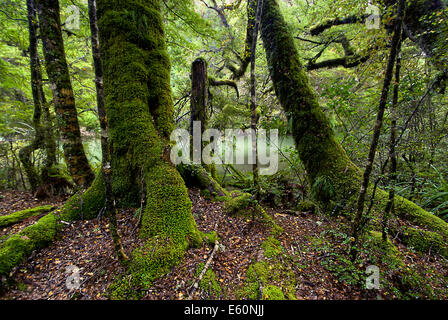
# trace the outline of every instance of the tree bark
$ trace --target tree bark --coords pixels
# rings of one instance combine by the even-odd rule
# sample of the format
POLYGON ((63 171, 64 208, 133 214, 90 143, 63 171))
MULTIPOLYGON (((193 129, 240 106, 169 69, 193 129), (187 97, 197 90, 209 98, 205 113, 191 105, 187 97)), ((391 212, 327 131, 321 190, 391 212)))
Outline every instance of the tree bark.
POLYGON ((36 8, 35 10, 34 0, 27 0, 27 11, 29 35, 29 45, 31 80, 32 95, 34 107, 33 118, 34 138, 30 144, 22 148, 19 152, 19 157, 27 176, 32 191, 35 192, 41 183, 41 180, 39 175, 31 160, 31 156, 34 151, 42 147, 44 140, 44 135, 41 123, 42 108, 41 105, 42 101, 40 88, 41 84, 40 66, 39 61, 37 43, 36 8))
POLYGON ((118 230, 115 200, 113 196, 110 169, 110 156, 108 138, 108 131, 105 104, 104 101, 103 74, 103 70, 100 53, 100 49, 98 35, 98 29, 96 11, 96 0, 88 0, 88 7, 90 26, 92 50, 95 74, 95 81, 97 96, 97 107, 101 131, 102 168, 101 174, 103 175, 105 190, 105 212, 109 220, 111 237, 112 237, 116 253, 120 262, 125 263, 128 259, 128 258, 124 250, 118 230))
POLYGON ((74 97, 67 63, 66 59, 62 34, 58 0, 37 0, 37 5, 41 35, 45 60, 46 71, 52 88, 56 115, 63 143, 64 157, 70 174, 77 185, 82 187, 86 187, 90 185, 94 178, 94 174, 89 164, 83 148, 74 97))
MULTIPOLYGON (((202 58, 197 58, 192 64, 191 69, 192 85, 191 100, 190 134, 193 138, 193 123, 197 121, 201 121, 201 137, 206 129, 208 120, 207 109, 208 111, 208 100, 209 80, 206 61, 202 58)), ((184 179, 199 186, 203 190, 208 190, 211 196, 225 196, 226 194, 225 190, 221 187, 212 174, 215 164, 208 165, 204 163, 200 164, 202 165, 196 164, 187 165, 183 164, 180 171, 184 179)), ((198 146, 193 145, 192 152, 202 152, 202 150, 195 150, 198 146)), ((202 143, 200 147, 204 147, 202 143)))
MULTIPOLYGON (((256 48, 257 44, 259 27, 262 13, 263 5, 263 0, 256 0, 256 8, 255 12, 250 13, 255 16, 253 31, 251 51, 251 74, 250 72, 251 80, 251 86, 250 91, 251 99, 250 103, 251 115, 251 121, 252 143, 252 150, 254 162, 252 166, 253 179, 253 183, 256 190, 256 196, 258 199, 260 190, 259 179, 257 149, 257 128, 258 124, 259 116, 257 112, 256 97, 256 83, 255 74, 256 52, 256 48)), ((253 17, 250 18, 253 20, 253 17)))
POLYGON ((191 99, 190 100, 191 104, 190 131, 190 135, 193 135, 193 121, 201 121, 201 134, 203 133, 207 125, 208 84, 208 78, 207 65, 206 61, 202 58, 198 58, 193 62, 191 67, 192 85, 191 99))
POLYGON ((391 213, 393 213, 393 204, 395 196, 395 190, 397 178, 397 164, 396 145, 397 117, 397 113, 399 90, 400 79, 401 61, 400 52, 401 46, 400 42, 398 53, 395 70, 395 80, 393 92, 393 96, 391 108, 391 122, 389 148, 389 157, 391 162, 389 172, 389 196, 388 201, 383 214, 382 225, 382 238, 385 242, 387 239, 389 218, 391 213))

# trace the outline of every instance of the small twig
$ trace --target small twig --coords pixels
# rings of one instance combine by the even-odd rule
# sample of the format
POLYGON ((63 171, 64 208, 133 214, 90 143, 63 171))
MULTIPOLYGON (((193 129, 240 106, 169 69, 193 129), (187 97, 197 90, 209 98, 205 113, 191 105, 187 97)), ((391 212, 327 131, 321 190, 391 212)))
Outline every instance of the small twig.
POLYGON ((212 261, 214 256, 219 249, 219 244, 218 240, 215 240, 215 244, 213 250, 208 259, 205 265, 198 278, 192 286, 191 292, 190 293, 188 297, 188 300, 191 300, 196 289, 199 285, 200 280, 201 281, 205 274, 208 268, 212 261))

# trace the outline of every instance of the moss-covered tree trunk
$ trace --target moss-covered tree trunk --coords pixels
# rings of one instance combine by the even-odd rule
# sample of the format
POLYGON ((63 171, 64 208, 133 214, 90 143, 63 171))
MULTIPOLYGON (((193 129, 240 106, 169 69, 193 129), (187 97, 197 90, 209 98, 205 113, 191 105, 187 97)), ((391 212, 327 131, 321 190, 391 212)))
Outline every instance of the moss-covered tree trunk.
MULTIPOLYGON (((276 0, 263 0, 263 9, 261 34, 272 81, 273 81, 276 94, 291 123, 296 146, 311 184, 315 189, 328 190, 333 190, 328 196, 337 202, 355 196, 359 190, 362 174, 358 167, 352 163, 339 143, 335 140, 335 136, 330 124, 319 103, 318 98, 310 84, 306 70, 301 64, 299 54, 295 46, 293 38, 289 31, 276 0)), ((416 224, 425 226, 440 233, 448 240, 448 226, 446 222, 422 209, 413 203, 396 195, 394 202, 395 212, 416 224)), ((376 207, 383 210, 386 203, 387 193, 378 189, 376 196, 376 207)))
POLYGON ((353 190, 354 185, 360 177, 360 171, 350 160, 343 149, 336 140, 332 128, 319 103, 318 98, 310 84, 306 69, 302 66, 298 52, 295 46, 293 38, 289 31, 286 23, 275 0, 265 0, 263 8, 261 33, 271 76, 277 96, 281 104, 292 124, 294 138, 300 157, 304 164, 312 184, 322 177, 330 178, 340 198, 344 189, 353 190))
MULTIPOLYGON (((191 78, 192 84, 190 104, 191 117, 190 118, 190 134, 192 138, 192 159, 195 160, 193 154, 202 154, 203 143, 196 145, 195 146, 193 137, 194 133, 194 122, 201 122, 200 130, 201 138, 207 127, 208 119, 207 113, 208 111, 208 98, 209 82, 207 62, 203 58, 199 58, 192 62, 191 71, 191 78)), ((225 196, 226 192, 219 184, 216 180, 216 176, 212 173, 216 172, 214 163, 209 165, 202 162, 202 164, 195 164, 187 165, 183 164, 179 169, 185 181, 197 185, 203 190, 207 190, 213 196, 225 196)))
POLYGON ((97 108, 101 131, 102 168, 101 172, 103 176, 105 188, 105 207, 106 215, 108 216, 110 225, 110 232, 113 240, 116 253, 120 261, 123 262, 127 261, 128 257, 124 251, 118 229, 116 214, 116 205, 112 190, 110 156, 108 137, 108 130, 106 112, 104 99, 103 76, 103 70, 100 52, 97 17, 96 12, 96 0, 88 0, 88 7, 90 26, 92 51, 95 74, 95 81, 97 97, 97 108))
POLYGON ((140 204, 140 197, 143 190, 146 195, 146 206, 143 212, 140 235, 147 241, 145 246, 134 251, 131 258, 131 269, 134 279, 140 284, 147 283, 168 270, 181 258, 188 247, 200 243, 201 239, 191 212, 191 203, 184 183, 179 173, 170 161, 169 137, 175 126, 172 119, 173 109, 170 81, 170 61, 166 48, 164 31, 159 0, 136 1, 130 2, 118 0, 97 0, 97 8, 101 55, 103 64, 103 76, 106 113, 108 121, 108 134, 111 150, 112 190, 121 205, 140 204))
POLYGON ((193 135, 193 121, 201 121, 201 134, 204 132, 207 125, 208 95, 208 80, 207 63, 204 58, 199 58, 192 62, 191 69, 191 76, 192 86, 190 104, 191 115, 190 120, 190 134, 193 135))
POLYGON ((64 45, 62 35, 58 0, 37 0, 37 6, 41 36, 43 43, 43 48, 45 59, 45 66, 53 93, 53 98, 57 120, 63 143, 64 157, 70 174, 77 185, 82 186, 86 186, 90 185, 94 178, 94 174, 89 164, 83 148, 72 86, 65 54, 64 45))

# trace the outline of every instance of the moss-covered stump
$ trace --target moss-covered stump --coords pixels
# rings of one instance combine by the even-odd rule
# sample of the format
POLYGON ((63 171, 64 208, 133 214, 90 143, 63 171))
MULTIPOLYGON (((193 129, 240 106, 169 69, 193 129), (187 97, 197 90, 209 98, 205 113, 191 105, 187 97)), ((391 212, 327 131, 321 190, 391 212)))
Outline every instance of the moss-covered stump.
POLYGON ((252 215, 254 210, 253 207, 255 203, 255 199, 251 194, 247 193, 238 193, 233 197, 229 197, 225 203, 224 210, 226 214, 233 215, 252 215))
POLYGON ((259 261, 252 263, 249 267, 246 273, 246 280, 244 286, 239 290, 238 294, 240 298, 254 300, 295 300, 295 290, 296 282, 294 272, 283 262, 286 257, 286 252, 278 240, 271 236, 261 246, 263 254, 263 258, 259 261))
POLYGON ((41 206, 23 210, 12 213, 8 215, 2 216, 0 216, 0 227, 7 227, 20 222, 29 218, 41 215, 42 214, 47 213, 55 209, 56 208, 50 205, 44 205, 46 206, 41 206))

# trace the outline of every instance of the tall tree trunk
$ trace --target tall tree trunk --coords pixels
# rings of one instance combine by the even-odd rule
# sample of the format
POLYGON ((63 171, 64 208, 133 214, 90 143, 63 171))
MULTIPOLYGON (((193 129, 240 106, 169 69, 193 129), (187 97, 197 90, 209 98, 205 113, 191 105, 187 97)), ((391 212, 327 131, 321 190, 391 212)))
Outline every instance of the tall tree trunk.
POLYGON ((44 140, 44 134, 41 122, 42 109, 41 105, 42 101, 41 92, 41 79, 40 66, 38 54, 37 41, 36 8, 35 10, 34 0, 27 0, 27 9, 29 36, 30 72, 31 70, 31 84, 33 101, 34 107, 33 118, 34 138, 30 144, 22 148, 19 152, 19 157, 27 176, 32 191, 35 192, 41 183, 39 175, 31 160, 31 156, 34 151, 42 147, 44 140))
POLYGON ((53 92, 53 98, 57 120, 61 134, 63 143, 64 157, 70 174, 77 185, 84 187, 89 186, 94 178, 94 174, 89 164, 83 148, 74 97, 67 63, 64 49, 64 45, 62 35, 58 0, 37 0, 37 5, 41 35, 45 60, 46 69, 53 92))
MULTIPOLYGON (((263 0, 263 8, 261 34, 269 68, 276 94, 292 126, 293 134, 297 150, 306 170, 308 178, 312 186, 319 187, 319 184, 324 182, 329 183, 334 191, 329 197, 335 201, 345 203, 347 199, 353 200, 353 196, 359 191, 362 173, 350 160, 341 146, 335 139, 334 133, 327 118, 323 112, 316 95, 309 82, 309 78, 300 61, 299 55, 292 36, 275 0, 263 0)), ((394 202, 396 214, 419 225, 424 225, 448 238, 447 223, 407 200, 397 196, 394 202)), ((387 195, 384 191, 378 190, 376 194, 377 204, 383 210, 387 195)))
POLYGON ((395 196, 395 192, 397 177, 397 164, 396 145, 397 117, 397 113, 399 90, 400 79, 401 61, 400 53, 401 45, 401 41, 400 43, 399 50, 396 63, 395 72, 395 80, 393 92, 393 96, 391 108, 391 122, 389 146, 389 156, 390 160, 389 179, 389 196, 388 201, 383 214, 382 225, 382 238, 385 242, 387 239, 389 218, 391 213, 393 213, 393 204, 395 196))
POLYGON ((251 99, 250 105, 251 113, 251 121, 252 143, 252 151, 253 155, 254 163, 252 167, 253 179, 253 183, 256 190, 256 196, 259 197, 259 179, 258 164, 257 141, 257 128, 258 124, 259 116, 257 112, 256 97, 256 82, 255 75, 256 53, 256 48, 257 44, 259 27, 261 18, 263 4, 263 0, 256 0, 256 8, 255 12, 250 13, 255 15, 255 24, 253 28, 252 44, 251 51, 251 70, 250 74, 251 80, 251 87, 250 91, 251 99))
MULTIPOLYGON (((146 188, 146 206, 143 213, 140 234, 142 238, 147 240, 145 245, 133 252, 130 266, 134 280, 139 284, 147 284, 156 277, 170 270, 181 258, 188 247, 200 244, 202 239, 191 213, 191 203, 184 182, 176 169, 170 161, 169 137, 174 127, 172 116, 173 110, 170 81, 170 61, 166 48, 164 31, 159 0, 126 2, 118 0, 97 0, 97 9, 101 56, 103 64, 104 95, 108 125, 108 136, 111 148, 112 191, 122 205, 139 203, 142 186, 146 188)), ((94 193, 94 184, 91 189, 94 193)))
MULTIPOLYGON (((208 106, 208 100, 209 80, 207 68, 207 63, 203 58, 199 58, 192 62, 191 71, 192 89, 191 93, 190 106, 191 115, 190 120, 190 134, 193 139, 193 123, 199 121, 201 124, 201 129, 200 134, 202 135, 206 129, 208 120, 207 114, 208 106)), ((206 164, 202 162, 202 164, 194 164, 189 165, 183 164, 179 168, 183 178, 190 183, 198 185, 203 190, 208 190, 211 196, 225 196, 226 192, 225 191, 216 180, 216 176, 212 174, 215 169, 215 164, 206 164)), ((197 146, 192 142, 193 147, 191 151, 192 155, 196 153, 202 154, 203 143, 201 141, 197 146)))
POLYGON ((365 198, 370 181, 370 176, 372 171, 382 126, 384 114, 386 108, 390 87, 393 77, 394 66, 397 59, 401 38, 403 17, 405 10, 405 0, 400 0, 399 2, 394 25, 394 32, 391 44, 390 52, 383 85, 379 104, 376 122, 373 131, 373 135, 361 186, 356 207, 356 215, 354 220, 352 233, 355 241, 357 241, 362 231, 363 222, 362 221, 364 208, 365 198))
POLYGON ((201 136, 203 133, 207 125, 208 95, 208 81, 207 62, 203 58, 199 58, 192 62, 191 70, 192 84, 192 89, 190 103, 191 114, 190 121, 190 135, 194 136, 193 135, 193 121, 201 121, 201 136))
POLYGON ((110 227, 110 231, 114 244, 115 250, 120 261, 124 262, 129 259, 124 251, 118 231, 115 200, 113 196, 110 169, 111 171, 108 137, 108 130, 106 112, 104 100, 103 75, 103 71, 102 62, 100 56, 100 51, 98 35, 98 29, 96 11, 96 0, 88 0, 88 7, 91 35, 92 52, 95 74, 95 81, 97 96, 97 106, 101 132, 102 166, 102 171, 105 187, 105 212, 109 219, 110 227))
POLYGON ((275 0, 264 0, 261 28, 261 33, 271 76, 276 94, 288 118, 292 123, 293 136, 301 159, 306 169, 311 185, 315 182, 324 177, 331 180, 338 196, 342 198, 344 191, 353 191, 353 184, 359 181, 360 171, 349 159, 345 152, 335 139, 333 131, 327 118, 323 112, 316 95, 309 82, 309 78, 301 62, 291 34, 275 0))

